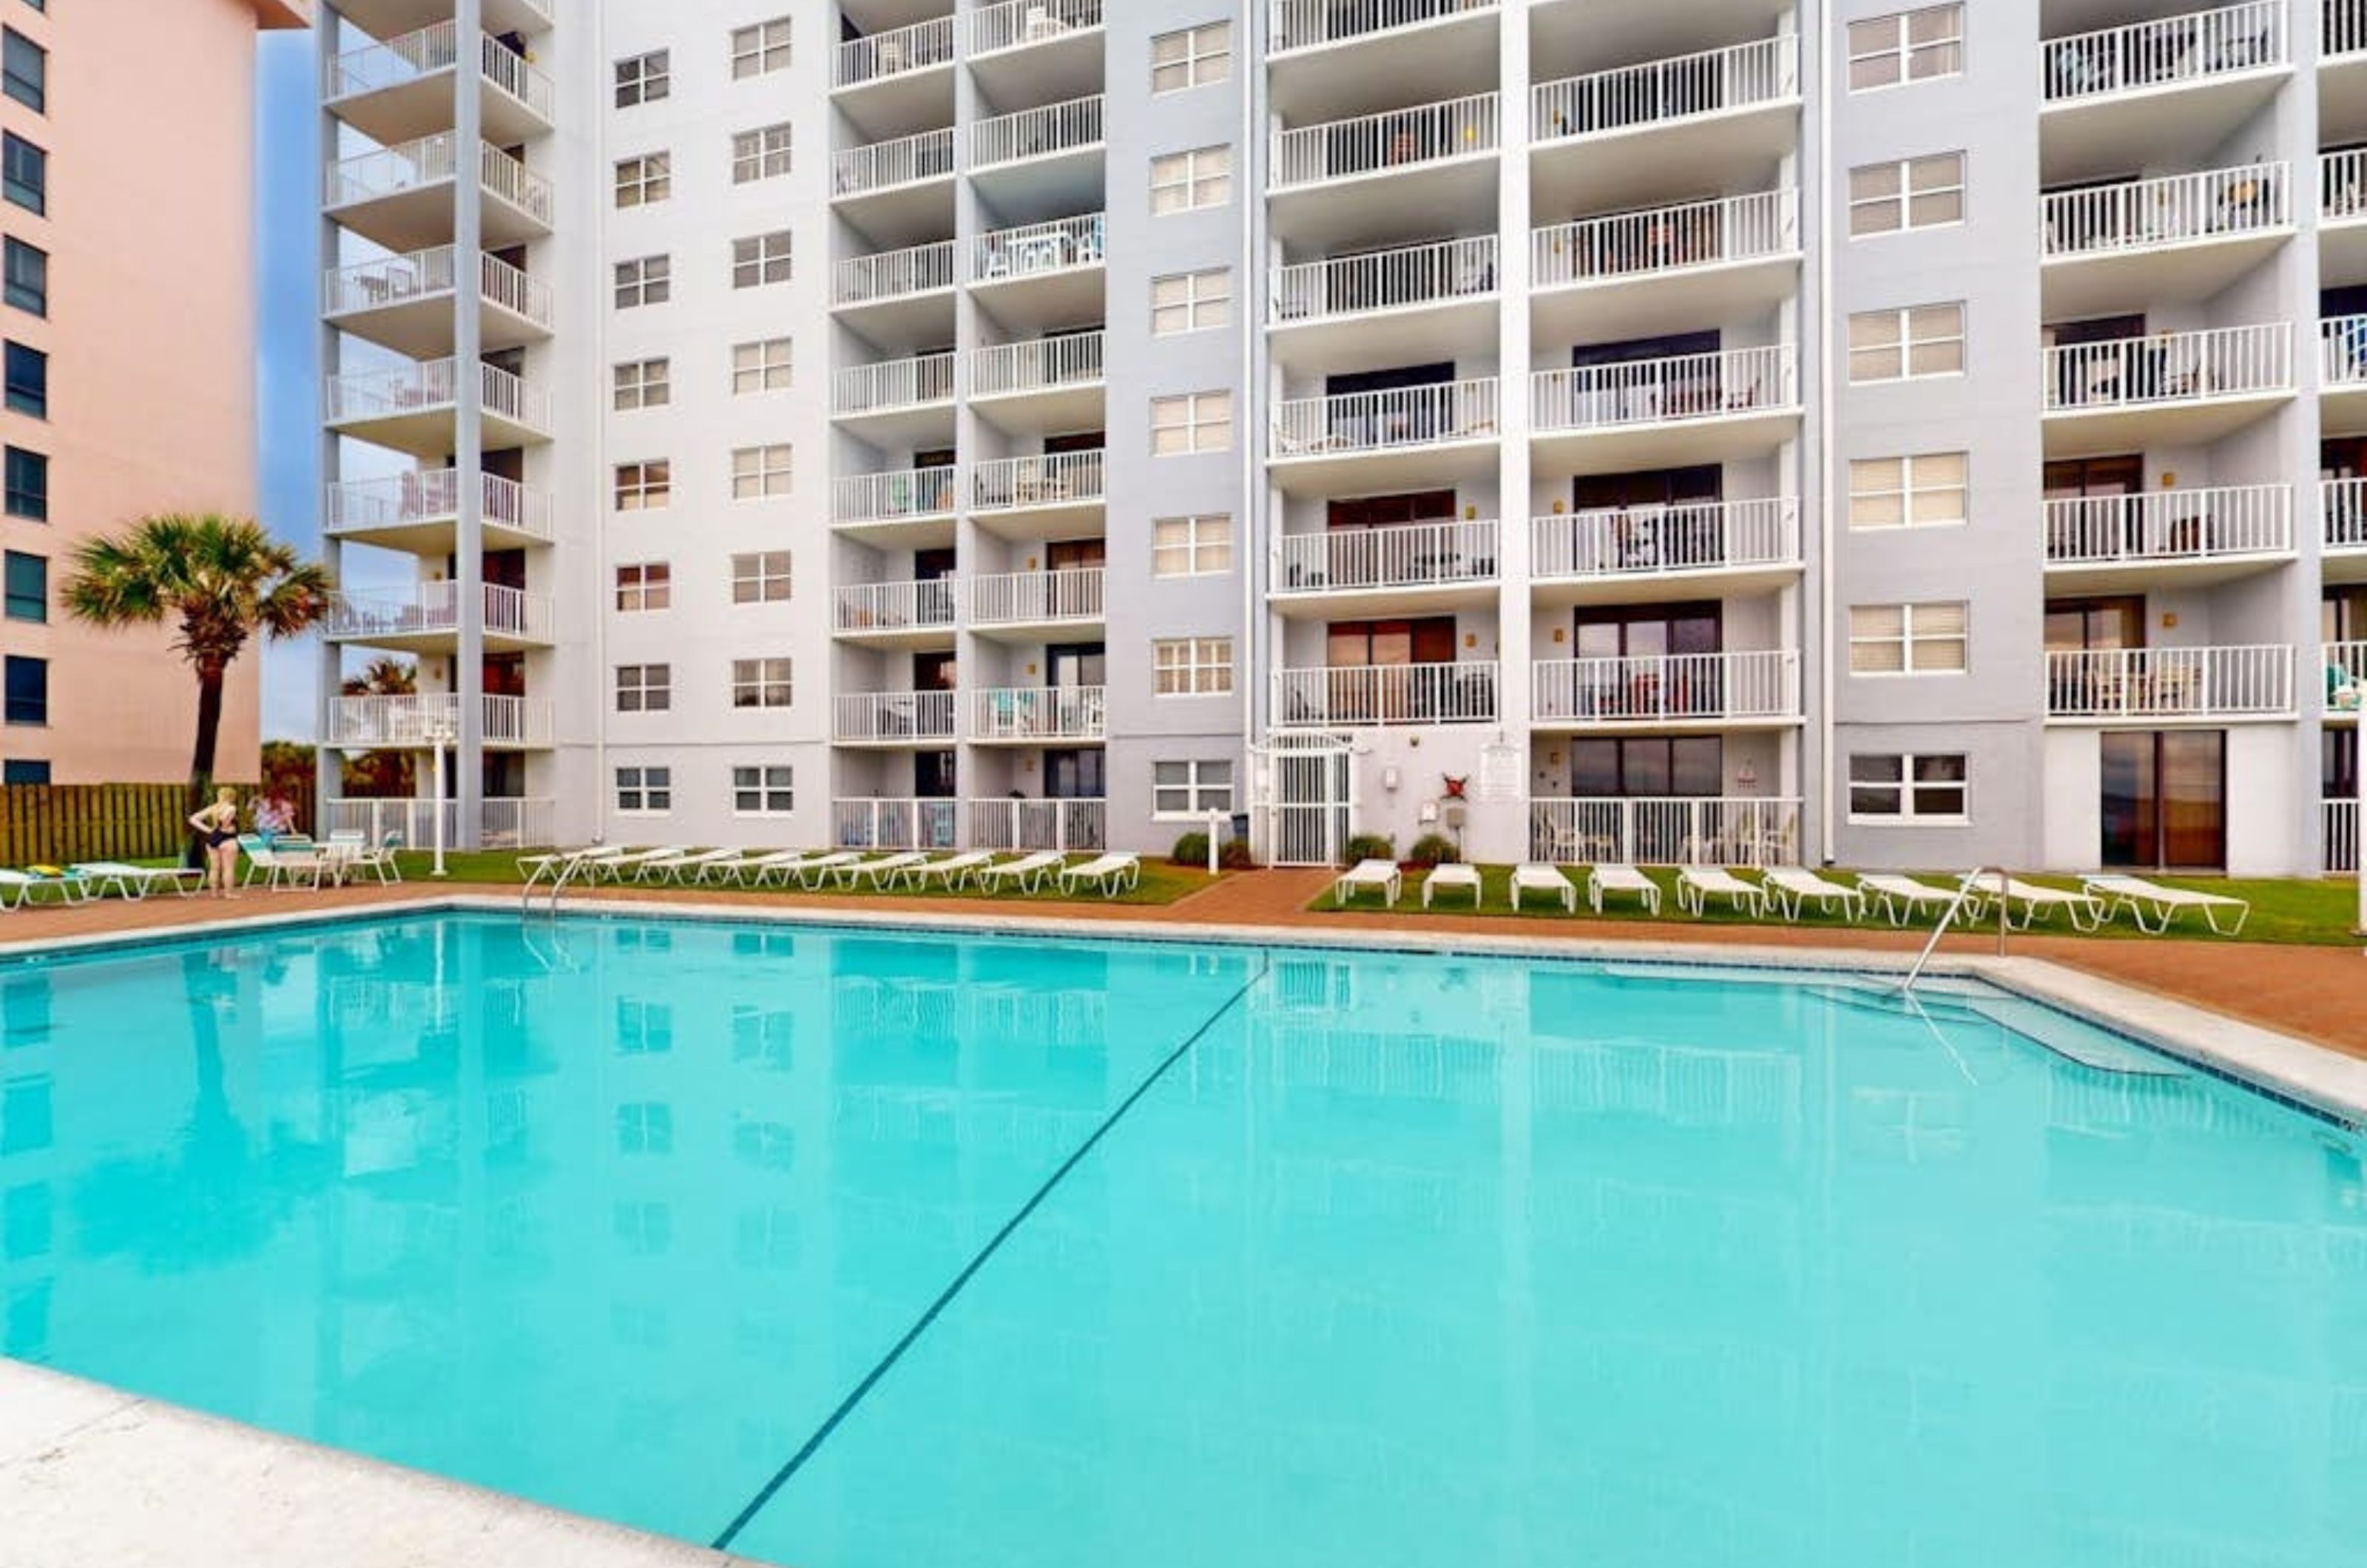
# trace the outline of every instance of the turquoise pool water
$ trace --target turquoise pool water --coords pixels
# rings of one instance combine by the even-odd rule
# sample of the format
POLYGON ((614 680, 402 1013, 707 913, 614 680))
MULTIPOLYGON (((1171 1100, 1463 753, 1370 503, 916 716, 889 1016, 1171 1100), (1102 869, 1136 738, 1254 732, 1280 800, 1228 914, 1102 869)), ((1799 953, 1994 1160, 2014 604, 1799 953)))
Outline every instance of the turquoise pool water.
POLYGON ((1919 1017, 1844 984, 1465 958, 451 916, 0 968, 0 1348, 17 1357, 283 1431, 798 1568, 1568 1564, 2367 1564, 2367 1184, 2350 1135, 2021 1003, 1941 996, 1919 1017))

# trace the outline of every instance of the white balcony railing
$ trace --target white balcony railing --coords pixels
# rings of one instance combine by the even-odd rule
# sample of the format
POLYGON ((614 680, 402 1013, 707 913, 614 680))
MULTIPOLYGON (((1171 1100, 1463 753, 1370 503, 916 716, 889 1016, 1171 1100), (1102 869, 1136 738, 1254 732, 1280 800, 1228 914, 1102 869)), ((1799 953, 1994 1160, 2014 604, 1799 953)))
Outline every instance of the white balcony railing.
POLYGON ((1793 97, 1799 93, 1798 39, 1786 33, 1738 45, 1599 72, 1537 85, 1532 91, 1532 137, 1538 141, 1610 134, 1688 118, 1744 109, 1793 97))
POLYGON ((2042 195, 2045 259, 2060 259, 2166 247, 2277 229, 2292 222, 2290 164, 2278 162, 2137 180, 2042 195))
POLYGON ((1544 797, 1529 801, 1530 859, 1553 864, 1703 864, 1755 866, 1797 863, 1802 799, 1795 797, 1544 797))
POLYGON ((508 152, 490 143, 482 143, 480 150, 480 177, 485 190, 548 227, 553 220, 553 197, 551 185, 508 152))
POLYGON ((1101 798, 1041 799, 973 799, 967 803, 969 828, 968 845, 971 849, 1038 852, 1098 852, 1107 848, 1107 802, 1101 798))
POLYGON ((2367 550, 2367 478, 2326 479, 2320 482, 2322 547, 2327 552, 2352 552, 2367 550))
POLYGON ((956 739, 957 693, 949 690, 841 694, 834 701, 833 739, 842 743, 950 742, 956 739))
POLYGON ((530 64, 523 56, 494 37, 481 37, 481 66, 485 81, 531 110, 538 118, 546 121, 552 119, 557 93, 551 78, 530 64))
POLYGON ((1801 560, 1798 502, 1786 497, 1591 510, 1534 518, 1531 524, 1531 573, 1537 579, 1648 577, 1792 564, 1801 560))
POLYGON ((1097 449, 987 460, 974 466, 971 472, 971 510, 984 512, 1099 501, 1104 498, 1104 452, 1097 449))
POLYGON ((833 590, 834 629, 842 633, 877 633, 953 628, 957 621, 957 582, 949 577, 924 581, 841 584, 833 590))
POLYGON ((1273 140, 1269 186, 1274 191, 1322 184, 1348 177, 1392 172, 1455 158, 1496 152, 1501 142, 1501 98, 1491 92, 1460 98, 1277 131, 1273 140))
POLYGON ((955 242, 946 241, 880 254, 851 257, 836 263, 832 275, 832 304, 843 307, 875 303, 949 288, 954 285, 955 242))
POLYGON ((2359 802, 2354 798, 2327 798, 2321 801, 2321 828, 2323 842, 2323 870, 2328 874, 2355 873, 2360 865, 2359 802))
MULTIPOLYGON (((323 203, 331 208, 385 198, 451 180, 457 173, 457 137, 444 132, 336 161, 326 167, 323 203)), ((480 143, 480 172, 484 189, 547 225, 552 212, 551 186, 515 157, 491 143, 480 143)))
POLYGON ((1498 241, 1491 235, 1433 243, 1356 255, 1280 266, 1273 273, 1269 320, 1277 324, 1290 324, 1357 316, 1370 312, 1434 304, 1490 295, 1497 288, 1498 241))
POLYGON ((976 236, 971 243, 969 280, 989 283, 1102 265, 1105 262, 1105 215, 1098 212, 1014 228, 993 231, 976 236))
POLYGON ((906 470, 842 476, 833 480, 832 519, 835 525, 889 523, 951 514, 955 511, 957 471, 952 465, 906 470))
POLYGON ((839 43, 833 62, 832 86, 849 87, 951 63, 956 54, 953 17, 949 15, 839 43))
POLYGON ((328 61, 323 96, 331 100, 397 87, 434 73, 449 70, 457 64, 459 34, 455 21, 447 19, 417 30, 343 51, 328 61))
POLYGON ((514 265, 492 254, 482 254, 481 258, 481 291, 482 299, 548 330, 553 322, 552 294, 549 287, 514 265))
MULTIPOLYGON (((439 735, 448 746, 458 735, 460 710, 458 694, 431 693, 396 695, 342 696, 331 699, 328 745, 349 750, 382 749, 420 750, 435 745, 439 735)), ((553 733, 551 704, 514 695, 484 694, 480 698, 483 739, 488 745, 548 747, 553 733)))
POLYGON ((971 170, 1096 147, 1104 141, 1104 96, 1096 95, 981 119, 972 124, 969 146, 971 170))
MULTIPOLYGON (((330 423, 397 417, 447 409, 457 404, 459 362, 447 358, 399 367, 330 378, 324 383, 324 414, 330 423)), ((480 401, 485 412, 539 430, 549 427, 549 397, 539 387, 491 365, 480 365, 480 401)))
POLYGON ((1339 455, 1444 445, 1466 440, 1492 439, 1497 432, 1499 383, 1492 377, 1416 387, 1285 400, 1275 405, 1270 455, 1272 459, 1339 455))
POLYGON ((1268 52, 1277 53, 1351 41, 1463 13, 1496 9, 1497 0, 1269 0, 1268 52))
POLYGON ((988 346, 973 351, 969 357, 969 392, 972 397, 1008 395, 1097 384, 1104 378, 1104 356, 1105 333, 1097 330, 988 346))
POLYGON ((1584 284, 1792 254, 1801 248, 1797 190, 1786 188, 1582 220, 1539 229, 1533 235, 1532 276, 1537 288, 1584 284))
POLYGON ((951 849, 957 845, 960 818, 960 802, 946 798, 878 797, 832 801, 832 845, 842 850, 867 849, 902 851, 951 849))
POLYGON ((332 269, 323 277, 324 313, 333 316, 409 304, 452 292, 457 284, 455 251, 446 245, 414 253, 380 257, 332 269))
POLYGON ((2329 60, 2367 53, 2367 0, 2323 0, 2322 12, 2321 59, 2329 60))
POLYGON ((2071 412, 2107 408, 2207 400, 2216 397, 2283 391, 2293 387, 2292 333, 2287 323, 2277 322, 2195 332, 2166 333, 2119 340, 2056 346, 2044 349, 2044 406, 2048 412, 2071 412))
POLYGON ((982 741, 1041 740, 1053 742, 1102 739, 1105 734, 1106 687, 1092 686, 984 689, 971 693, 973 727, 970 739, 982 741))
POLYGON ((1072 32, 1100 28, 1103 24, 1103 0, 1009 0, 1005 3, 984 5, 969 13, 968 52, 975 57, 1003 50, 1048 43, 1072 32))
POLYGON ((839 150, 832 153, 832 193, 839 197, 868 194, 922 181, 950 176, 955 171, 954 132, 948 127, 839 150))
MULTIPOLYGON (((461 844, 459 803, 422 798, 337 798, 324 802, 324 831, 359 833, 373 845, 392 841, 404 848, 420 851, 437 841, 436 818, 439 811, 444 818, 442 841, 450 847, 461 844)), ((556 805, 550 798, 488 797, 480 802, 480 842, 486 848, 508 849, 550 845, 555 841, 556 805)))
POLYGON ((1273 679, 1274 723, 1286 727, 1493 723, 1499 718, 1499 666, 1493 661, 1457 662, 1276 670, 1273 679))
POLYGON ((835 416, 850 416, 952 401, 956 378, 956 355, 946 353, 915 358, 841 367, 833 374, 832 412, 835 416))
POLYGON ((970 619, 973 626, 1002 626, 1058 622, 1098 622, 1104 615, 1104 569, 1095 567, 984 575, 970 580, 970 619))
MULTIPOLYGON (((391 528, 457 518, 462 479, 456 469, 412 471, 328 486, 324 527, 332 535, 391 528)), ((547 492, 493 474, 479 475, 481 516, 485 523, 548 541, 554 536, 550 501, 547 492)))
POLYGON ((1800 661, 1795 650, 1540 660, 1534 666, 1533 705, 1536 721, 1619 724, 1789 719, 1801 714, 1800 661))
POLYGON ((2294 711, 2294 649, 2288 644, 2223 647, 2186 647, 2050 651, 2047 656, 2049 716, 2070 718, 2138 718, 2282 716, 2294 711))
POLYGON ((2293 547, 2291 487, 2282 483, 2049 500, 2045 504, 2045 556, 2050 566, 2209 559, 2225 556, 2289 553, 2293 547))
MULTIPOLYGON (((459 631, 461 594, 459 583, 447 581, 361 593, 333 592, 325 629, 328 637, 366 641, 379 637, 437 636, 459 631)), ((546 642, 550 635, 550 604, 548 596, 496 584, 481 586, 483 612, 482 627, 487 634, 546 642)))
POLYGON ((1738 416, 1793 407, 1797 400, 1795 349, 1787 344, 1536 372, 1532 385, 1532 422, 1538 431, 1571 431, 1738 416))
POLYGON ((2044 100, 2050 106, 2113 95, 2182 85, 2222 75, 2283 64, 2288 58, 2284 0, 2248 0, 2244 4, 2164 17, 2045 40, 2043 46, 2042 82, 2044 100))
POLYGON ((2350 388, 2367 386, 2367 315, 2351 315, 2324 319, 2320 323, 2322 377, 2326 386, 2332 388, 2350 388))
POLYGON ((1428 522, 1283 536, 1276 540, 1274 592, 1283 595, 1489 582, 1498 576, 1499 525, 1494 520, 1428 522))
MULTIPOLYGON (((2367 218, 2367 150, 2354 149, 2323 153, 2320 159, 2320 209, 2322 220, 2328 223, 2352 222, 2367 218)), ((2367 0, 2361 0, 2362 9, 2367 9, 2367 0)))
POLYGON ((2356 714, 2361 703, 2360 690, 2367 685, 2367 641, 2339 641, 2321 644, 2321 653, 2327 677, 2329 706, 2356 714), (2351 694, 2344 695, 2341 689, 2347 683, 2351 694))

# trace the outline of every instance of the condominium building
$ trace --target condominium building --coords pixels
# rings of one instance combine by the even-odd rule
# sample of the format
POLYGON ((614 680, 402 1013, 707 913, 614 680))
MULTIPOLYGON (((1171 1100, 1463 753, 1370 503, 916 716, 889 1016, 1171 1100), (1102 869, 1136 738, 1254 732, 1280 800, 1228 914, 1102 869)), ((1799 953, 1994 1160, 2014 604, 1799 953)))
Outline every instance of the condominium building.
MULTIPOLYGON (((255 511, 255 91, 256 29, 307 26, 312 0, 190 0, 135 7, 7 0, 0 7, 0 355, 5 355, 5 396, 0 396, 0 556, 5 556, 5 601, 0 603, 0 784, 142 782, 187 775, 197 688, 172 646, 173 629, 101 631, 65 619, 57 594, 77 545, 144 514, 170 511, 255 511), (125 106, 171 103, 170 156, 162 156, 155 124, 125 106)), ((256 660, 232 668, 216 763, 224 777, 257 777, 259 714, 256 660)))
MULTIPOLYGON (((1449 834, 1473 857, 2318 871, 2356 854, 2356 723, 2367 649, 2367 0, 1217 0, 1130 8, 1094 0, 854 0, 784 13, 780 0, 348 0, 324 29, 331 538, 411 558, 398 585, 340 601, 332 670, 371 649, 418 655, 419 694, 326 700, 333 746, 455 747, 456 837, 1154 850, 1213 820, 1244 827, 1267 860, 1328 861, 1353 832, 1449 834)), ((352 803, 338 817, 419 834, 424 803, 352 803)))

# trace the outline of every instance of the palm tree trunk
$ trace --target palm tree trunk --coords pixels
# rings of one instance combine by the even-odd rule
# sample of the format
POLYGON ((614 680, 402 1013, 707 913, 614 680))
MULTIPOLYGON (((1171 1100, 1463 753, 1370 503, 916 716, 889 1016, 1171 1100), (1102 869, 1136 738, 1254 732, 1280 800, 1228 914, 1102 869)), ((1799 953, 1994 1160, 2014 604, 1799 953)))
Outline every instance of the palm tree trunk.
MULTIPOLYGON (((192 815, 207 804, 214 769, 224 697, 224 672, 221 669, 200 666, 198 675, 199 688, 196 735, 187 789, 187 811, 192 815)), ((185 862, 195 868, 203 866, 203 849, 192 837, 185 862)))

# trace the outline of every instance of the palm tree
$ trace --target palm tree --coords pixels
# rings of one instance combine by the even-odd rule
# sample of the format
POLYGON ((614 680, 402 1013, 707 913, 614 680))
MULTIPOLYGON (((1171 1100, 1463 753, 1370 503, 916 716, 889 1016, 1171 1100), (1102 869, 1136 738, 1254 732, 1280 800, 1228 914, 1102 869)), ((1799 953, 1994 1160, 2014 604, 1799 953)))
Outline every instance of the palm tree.
POLYGON ((408 695, 416 694, 416 668, 414 664, 391 656, 380 656, 370 660, 358 674, 348 675, 342 682, 342 694, 348 696, 389 695, 408 695))
MULTIPOLYGON (((341 766, 345 795, 356 798, 407 798, 413 794, 415 782, 415 761, 410 751, 375 750, 346 758, 341 766)), ((371 660, 359 672, 344 677, 340 694, 347 697, 406 696, 417 694, 415 663, 382 655, 371 660)))
POLYGON ((227 670, 257 632, 273 640, 298 636, 324 617, 332 584, 325 567, 306 561, 252 520, 210 513, 157 515, 141 519, 119 537, 94 539, 75 550, 73 573, 60 592, 68 615, 100 626, 121 627, 176 623, 176 650, 194 668, 198 684, 197 728, 189 781, 191 809, 201 804, 214 770, 227 670))

